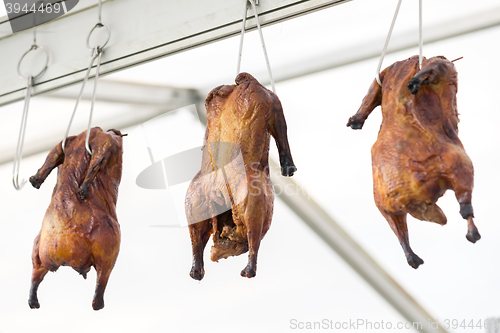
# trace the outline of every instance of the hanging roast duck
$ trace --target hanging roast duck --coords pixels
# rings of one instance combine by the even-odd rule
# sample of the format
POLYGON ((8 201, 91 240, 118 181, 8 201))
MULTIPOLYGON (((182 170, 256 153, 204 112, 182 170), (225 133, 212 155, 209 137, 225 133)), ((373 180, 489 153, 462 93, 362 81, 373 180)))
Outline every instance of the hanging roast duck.
POLYGON ((473 211, 471 203, 473 184, 473 166, 458 136, 458 117, 456 97, 457 89, 457 73, 453 63, 441 56, 423 60, 422 67, 419 71, 419 56, 414 56, 406 60, 397 62, 384 70, 380 75, 382 86, 374 81, 356 114, 350 118, 347 125, 354 129, 361 129, 365 121, 374 108, 381 104, 383 119, 377 140, 372 149, 372 160, 375 203, 389 224, 401 243, 409 265, 416 268, 424 262, 410 249, 406 219, 407 213, 420 220, 433 222, 443 225, 447 223, 447 219, 443 212, 436 204, 437 200, 449 189, 453 190, 460 205, 460 213, 468 222, 468 232, 466 237, 472 244, 481 238, 473 221, 473 211))
POLYGON ((40 308, 37 296, 38 286, 49 271, 55 271, 61 266, 70 266, 85 278, 93 265, 97 273, 96 289, 92 306, 95 311, 104 308, 103 296, 111 272, 116 262, 120 245, 120 227, 117 220, 116 207, 118 192, 122 171, 122 134, 117 129, 104 132, 99 127, 91 128, 89 143, 92 155, 88 154, 85 147, 86 131, 77 136, 67 137, 64 152, 60 143, 50 152, 44 164, 30 180, 34 188, 39 188, 53 169, 58 168, 57 182, 39 234, 35 239, 32 257, 33 269, 29 304, 31 308, 40 308))
POLYGON ((249 252, 247 265, 241 272, 242 276, 250 278, 256 276, 257 255, 261 240, 269 229, 273 213, 274 191, 271 183, 268 162, 270 135, 274 136, 278 149, 282 176, 292 176, 296 170, 291 155, 287 137, 287 128, 281 104, 277 96, 263 86, 250 74, 242 73, 236 77, 235 85, 225 85, 217 87, 209 93, 205 103, 207 111, 207 127, 202 150, 202 161, 201 170, 192 181, 187 192, 185 205, 193 253, 193 263, 190 275, 193 279, 202 280, 204 273, 203 252, 207 242, 212 234, 214 244, 211 251, 212 261, 249 252))

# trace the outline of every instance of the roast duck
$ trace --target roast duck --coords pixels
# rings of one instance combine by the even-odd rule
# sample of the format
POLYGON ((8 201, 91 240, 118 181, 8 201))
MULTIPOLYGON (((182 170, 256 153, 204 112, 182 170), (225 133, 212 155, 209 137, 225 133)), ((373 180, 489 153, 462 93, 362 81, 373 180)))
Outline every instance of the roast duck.
POLYGON ((201 169, 190 184, 186 194, 185 207, 192 245, 193 261, 190 275, 193 279, 200 280, 204 277, 203 251, 211 235, 213 235, 213 246, 211 250, 211 260, 215 261, 248 252, 248 264, 241 272, 241 276, 250 278, 256 275, 257 256, 260 243, 270 226, 273 213, 274 191, 271 181, 268 162, 270 135, 275 139, 279 154, 282 176, 292 176, 296 170, 290 151, 287 135, 287 128, 281 104, 277 96, 263 86, 248 73, 241 73, 236 77, 234 85, 223 85, 215 88, 208 95, 205 102, 207 113, 207 127, 202 150, 202 162, 201 169))
POLYGON ((116 262, 120 245, 120 227, 117 220, 116 207, 118 192, 122 171, 122 134, 117 130, 112 129, 106 132, 95 126, 90 132, 89 143, 92 156, 85 149, 86 131, 78 135, 66 138, 64 151, 61 143, 52 149, 43 165, 34 176, 29 179, 34 188, 39 188, 46 178, 54 168, 58 168, 57 182, 55 186, 50 204, 45 214, 40 233, 35 239, 32 257, 33 267, 29 304, 30 308, 39 308, 37 293, 38 287, 48 271, 55 271, 61 266, 70 266, 85 278, 93 265, 97 274, 97 283, 92 306, 95 311, 104 308, 103 295, 111 272, 116 262))
POLYGON ((410 266, 417 269, 424 261, 413 252, 410 246, 406 219, 408 214, 419 220, 434 222, 443 225, 447 223, 447 219, 443 212, 436 204, 437 200, 449 189, 453 190, 460 207, 460 215, 469 222, 466 238, 474 244, 481 237, 473 221, 473 209, 471 203, 473 184, 473 166, 458 136, 458 117, 456 97, 457 91, 457 73, 453 62, 441 56, 423 60, 422 66, 419 71, 419 56, 414 56, 406 60, 397 62, 384 70, 380 75, 382 86, 374 81, 356 114, 350 118, 347 125, 354 129, 361 129, 365 121, 374 108, 381 104, 383 119, 377 140, 372 148, 372 161, 375 203, 398 238, 410 266))

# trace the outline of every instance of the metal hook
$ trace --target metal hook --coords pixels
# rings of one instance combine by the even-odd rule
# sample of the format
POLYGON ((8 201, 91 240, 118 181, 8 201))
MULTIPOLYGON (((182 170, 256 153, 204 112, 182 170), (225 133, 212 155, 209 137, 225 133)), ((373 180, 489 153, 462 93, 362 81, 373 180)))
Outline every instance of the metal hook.
POLYGON ((21 72, 21 66, 22 62, 27 55, 32 51, 39 49, 43 50, 46 54, 46 58, 45 63, 43 68, 40 72, 35 75, 32 75, 33 80, 43 74, 46 70, 48 66, 49 59, 49 55, 48 51, 44 47, 34 44, 30 49, 23 54, 19 62, 18 61, 17 71, 19 76, 23 79, 28 79, 28 77, 24 76, 21 72))
POLYGON ((92 28, 87 38, 86 44, 88 49, 94 50, 97 47, 98 47, 101 49, 102 49, 107 45, 109 41, 111 36, 111 32, 110 27, 106 24, 99 22, 92 28), (90 38, 93 32, 96 28, 102 28, 100 27, 104 27, 107 29, 108 35, 108 36, 105 42, 102 46, 95 46, 95 47, 90 46, 90 38))
POLYGON ((248 6, 249 3, 248 0, 245 0, 243 17, 241 33, 240 38, 239 50, 238 57, 236 74, 237 76, 240 72, 241 62, 242 57, 243 45, 245 31, 246 21, 248 6))
POLYGON ((423 68, 422 67, 423 59, 423 34, 422 30, 423 22, 422 16, 423 18, 422 0, 419 0, 419 69, 423 68))
POLYGON ((26 179, 19 182, 19 174, 22 158, 22 154, 26 129, 29 106, 34 80, 45 72, 48 66, 49 58, 49 53, 45 48, 36 44, 36 26, 33 29, 33 44, 29 50, 24 53, 18 63, 17 68, 18 75, 23 79, 27 80, 27 84, 24 107, 21 122, 17 145, 13 165, 13 185, 16 190, 21 190, 26 183, 26 179), (46 55, 46 58, 44 66, 40 72, 35 75, 30 75, 26 77, 21 73, 21 65, 23 60, 29 52, 42 48, 46 55))
MULTIPOLYGON (((36 10, 33 16, 33 43, 30 49, 24 53, 18 63, 17 70, 19 76, 24 79, 28 79, 28 77, 23 76, 21 72, 21 65, 23 60, 31 51, 36 50, 39 48, 43 50, 45 52, 46 56, 46 60, 43 69, 37 74, 32 76, 32 80, 38 77, 44 73, 48 66, 49 58, 49 54, 47 50, 43 47, 37 45, 36 34, 36 10)), ((37 3, 40 2, 39 0, 37 3)))
MULTIPOLYGON (((386 54, 388 46, 392 33, 398 14, 402 1, 403 0, 399 0, 394 15, 384 46, 378 65, 376 73, 376 80, 381 87, 382 85, 380 78, 380 72, 383 60, 386 54)), ((419 0, 419 70, 422 66, 423 58, 423 47, 422 18, 423 14, 422 13, 422 0, 419 0)))
POLYGON ((62 143, 63 154, 65 151, 65 143, 69 133, 78 106, 83 94, 84 89, 90 75, 91 70, 96 59, 97 59, 96 71, 90 111, 85 144, 86 150, 92 156, 92 152, 89 145, 90 132, 92 121, 98 81, 102 56, 104 48, 109 42, 111 35, 111 31, 109 26, 101 22, 101 0, 98 0, 98 22, 90 31, 86 41, 87 48, 91 49, 91 60, 82 84, 82 86, 79 94, 63 140, 62 143), (104 27, 108 30, 108 37, 102 46, 98 45, 94 47, 90 47, 90 38, 94 30, 99 27, 99 28, 104 27))
POLYGON ((237 68, 237 75, 239 74, 240 70, 242 54, 243 47, 243 43, 245 31, 246 19, 248 7, 248 3, 250 3, 253 9, 255 18, 264 55, 271 84, 273 92, 276 93, 275 85, 267 52, 263 35, 261 26, 259 20, 259 18, 256 7, 256 4, 258 4, 258 0, 245 0, 245 8, 243 18, 242 28, 241 33, 239 50, 237 68))
POLYGON ((392 33, 398 14, 402 1, 403 0, 399 0, 397 5, 391 25, 387 36, 386 39, 382 53, 380 58, 379 61, 376 73, 376 79, 380 86, 382 86, 382 84, 380 78, 380 71, 382 64, 384 58, 386 53, 387 49, 392 33))
POLYGON ((101 61, 101 57, 103 52, 101 48, 100 50, 97 46, 96 51, 98 55, 97 59, 97 64, 93 93, 91 102, 91 106, 88 125, 85 144, 87 152, 91 155, 93 155, 89 146, 89 142, 90 132, 93 114, 93 111, 95 102, 97 87, 98 80, 99 76, 101 61))
POLYGON ((24 107, 22 117, 19 135, 18 138, 18 142, 15 154, 13 169, 13 185, 16 190, 21 190, 27 181, 23 179, 19 184, 19 174, 20 166, 22 158, 22 153, 25 135, 26 129, 27 119, 31 94, 32 87, 33 83, 33 77, 29 76, 27 79, 27 88, 24 107))
POLYGON ((96 79, 94 87, 94 91, 92 99, 91 110, 89 118, 89 123, 87 133, 86 143, 85 143, 87 151, 91 156, 92 154, 88 143, 89 137, 89 133, 92 119, 94 100, 95 102, 95 97, 97 82, 98 75, 99 71, 102 49, 96 47, 93 52, 94 53, 92 57, 85 76, 72 114, 62 143, 62 149, 65 153, 65 143, 68 136, 75 115, 80 101, 82 97, 84 89, 90 75, 91 70, 96 59, 98 58, 99 60, 97 67, 96 79))

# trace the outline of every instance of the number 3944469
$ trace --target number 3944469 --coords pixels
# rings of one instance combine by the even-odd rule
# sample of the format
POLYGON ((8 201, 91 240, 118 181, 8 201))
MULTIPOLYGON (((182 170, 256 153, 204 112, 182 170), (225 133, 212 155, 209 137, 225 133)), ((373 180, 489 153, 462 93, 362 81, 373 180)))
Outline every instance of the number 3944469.
POLYGON ((19 3, 6 3, 5 6, 8 15, 13 13, 17 14, 22 13, 34 13, 38 12, 43 13, 60 13, 63 9, 61 3, 53 3, 55 4, 49 3, 45 4, 41 3, 39 5, 35 3, 30 6, 26 3, 23 5, 19 3))

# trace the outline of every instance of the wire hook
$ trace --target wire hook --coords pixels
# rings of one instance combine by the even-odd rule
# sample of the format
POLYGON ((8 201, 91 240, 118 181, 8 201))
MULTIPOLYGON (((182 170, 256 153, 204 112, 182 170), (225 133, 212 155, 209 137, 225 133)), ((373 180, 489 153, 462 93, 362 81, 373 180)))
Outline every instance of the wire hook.
POLYGON ((246 19, 248 8, 248 3, 250 3, 253 9, 262 48, 264 55, 271 84, 273 92, 276 93, 275 85, 267 52, 263 35, 261 25, 260 26, 259 18, 256 7, 256 4, 258 4, 258 0, 245 0, 244 12, 243 17, 242 28, 241 33, 239 50, 237 66, 237 76, 240 72, 241 62, 244 36, 245 32, 246 19))
MULTIPOLYGON (((402 0, 399 0, 397 5, 391 25, 384 45, 383 49, 377 68, 376 75, 376 79, 379 85, 382 86, 380 78, 380 72, 383 60, 386 54, 388 46, 392 33, 399 11, 401 6, 402 0)), ((423 16, 422 11, 422 0, 419 0, 419 70, 422 66, 423 58, 423 47, 422 16, 423 16)))
MULTIPOLYGON (((84 89, 90 75, 91 70, 96 59, 100 56, 101 52, 98 51, 93 54, 85 76, 78 97, 72 114, 62 143, 62 149, 65 153, 65 143, 67 138, 75 115, 82 97, 84 89)), ((88 128, 90 127, 92 118, 93 100, 94 102, 95 93, 92 100, 91 112, 89 119, 89 123, 88 128)), ((90 148, 88 148, 88 143, 86 139, 86 148, 89 154, 92 155, 90 148)), ((96 80, 94 88, 94 94, 96 89, 95 89, 97 81, 96 80)), ((96 72, 96 79, 98 75, 96 72)), ((86 134, 88 135, 89 129, 86 134)))
POLYGON ((16 148, 13 166, 13 185, 16 190, 21 190, 26 183, 24 179, 19 182, 19 174, 22 158, 22 154, 26 129, 30 101, 34 80, 45 72, 48 66, 49 58, 49 53, 45 48, 36 44, 36 26, 33 29, 33 44, 29 50, 24 53, 18 63, 17 68, 18 75, 23 79, 27 80, 25 100, 19 133, 17 146, 16 148), (21 64, 25 57, 32 51, 36 50, 40 49, 45 52, 46 58, 44 66, 38 74, 25 76, 21 73, 21 64))
POLYGON ((65 153, 65 143, 67 138, 80 101, 82 97, 85 86, 89 78, 91 70, 96 59, 97 59, 96 71, 93 92, 91 102, 91 106, 86 136, 85 146, 88 153, 92 156, 92 152, 89 145, 90 131, 92 122, 94 106, 96 97, 98 79, 99 77, 101 61, 102 55, 104 51, 104 47, 108 44, 111 36, 111 31, 109 26, 101 22, 101 0, 98 0, 98 23, 90 30, 86 43, 87 47, 92 50, 91 53, 91 60, 85 76, 72 114, 62 143, 62 149, 65 153), (102 46, 96 45, 98 46, 90 47, 90 37, 96 28, 101 28, 106 27, 108 33, 108 37, 102 46))
POLYGON ((31 94, 32 87, 33 83, 33 77, 29 76, 27 80, 27 88, 24 107, 22 117, 18 139, 18 143, 16 149, 13 167, 13 185, 16 190, 21 190, 27 181, 24 179, 19 183, 19 174, 20 166, 22 158, 22 152, 23 148, 26 129, 27 119, 31 94))
POLYGON ((423 59, 423 27, 423 13, 422 4, 423 0, 419 0, 419 69, 423 68, 422 67, 423 59))
POLYGON ((387 49, 392 33, 395 24, 399 11, 402 1, 403 0, 399 0, 396 8, 390 28, 387 36, 386 39, 383 49, 377 68, 376 75, 376 79, 379 85, 382 86, 382 84, 380 78, 380 71, 384 57, 385 57, 387 49))
POLYGON ((97 53, 97 65, 95 79, 93 93, 91 102, 91 106, 88 125, 87 129, 85 145, 87 151, 91 155, 92 155, 91 148, 90 150, 89 143, 90 131, 92 122, 94 106, 95 102, 97 87, 99 76, 101 61, 101 59, 103 51, 98 47, 95 48, 95 49, 97 53))

